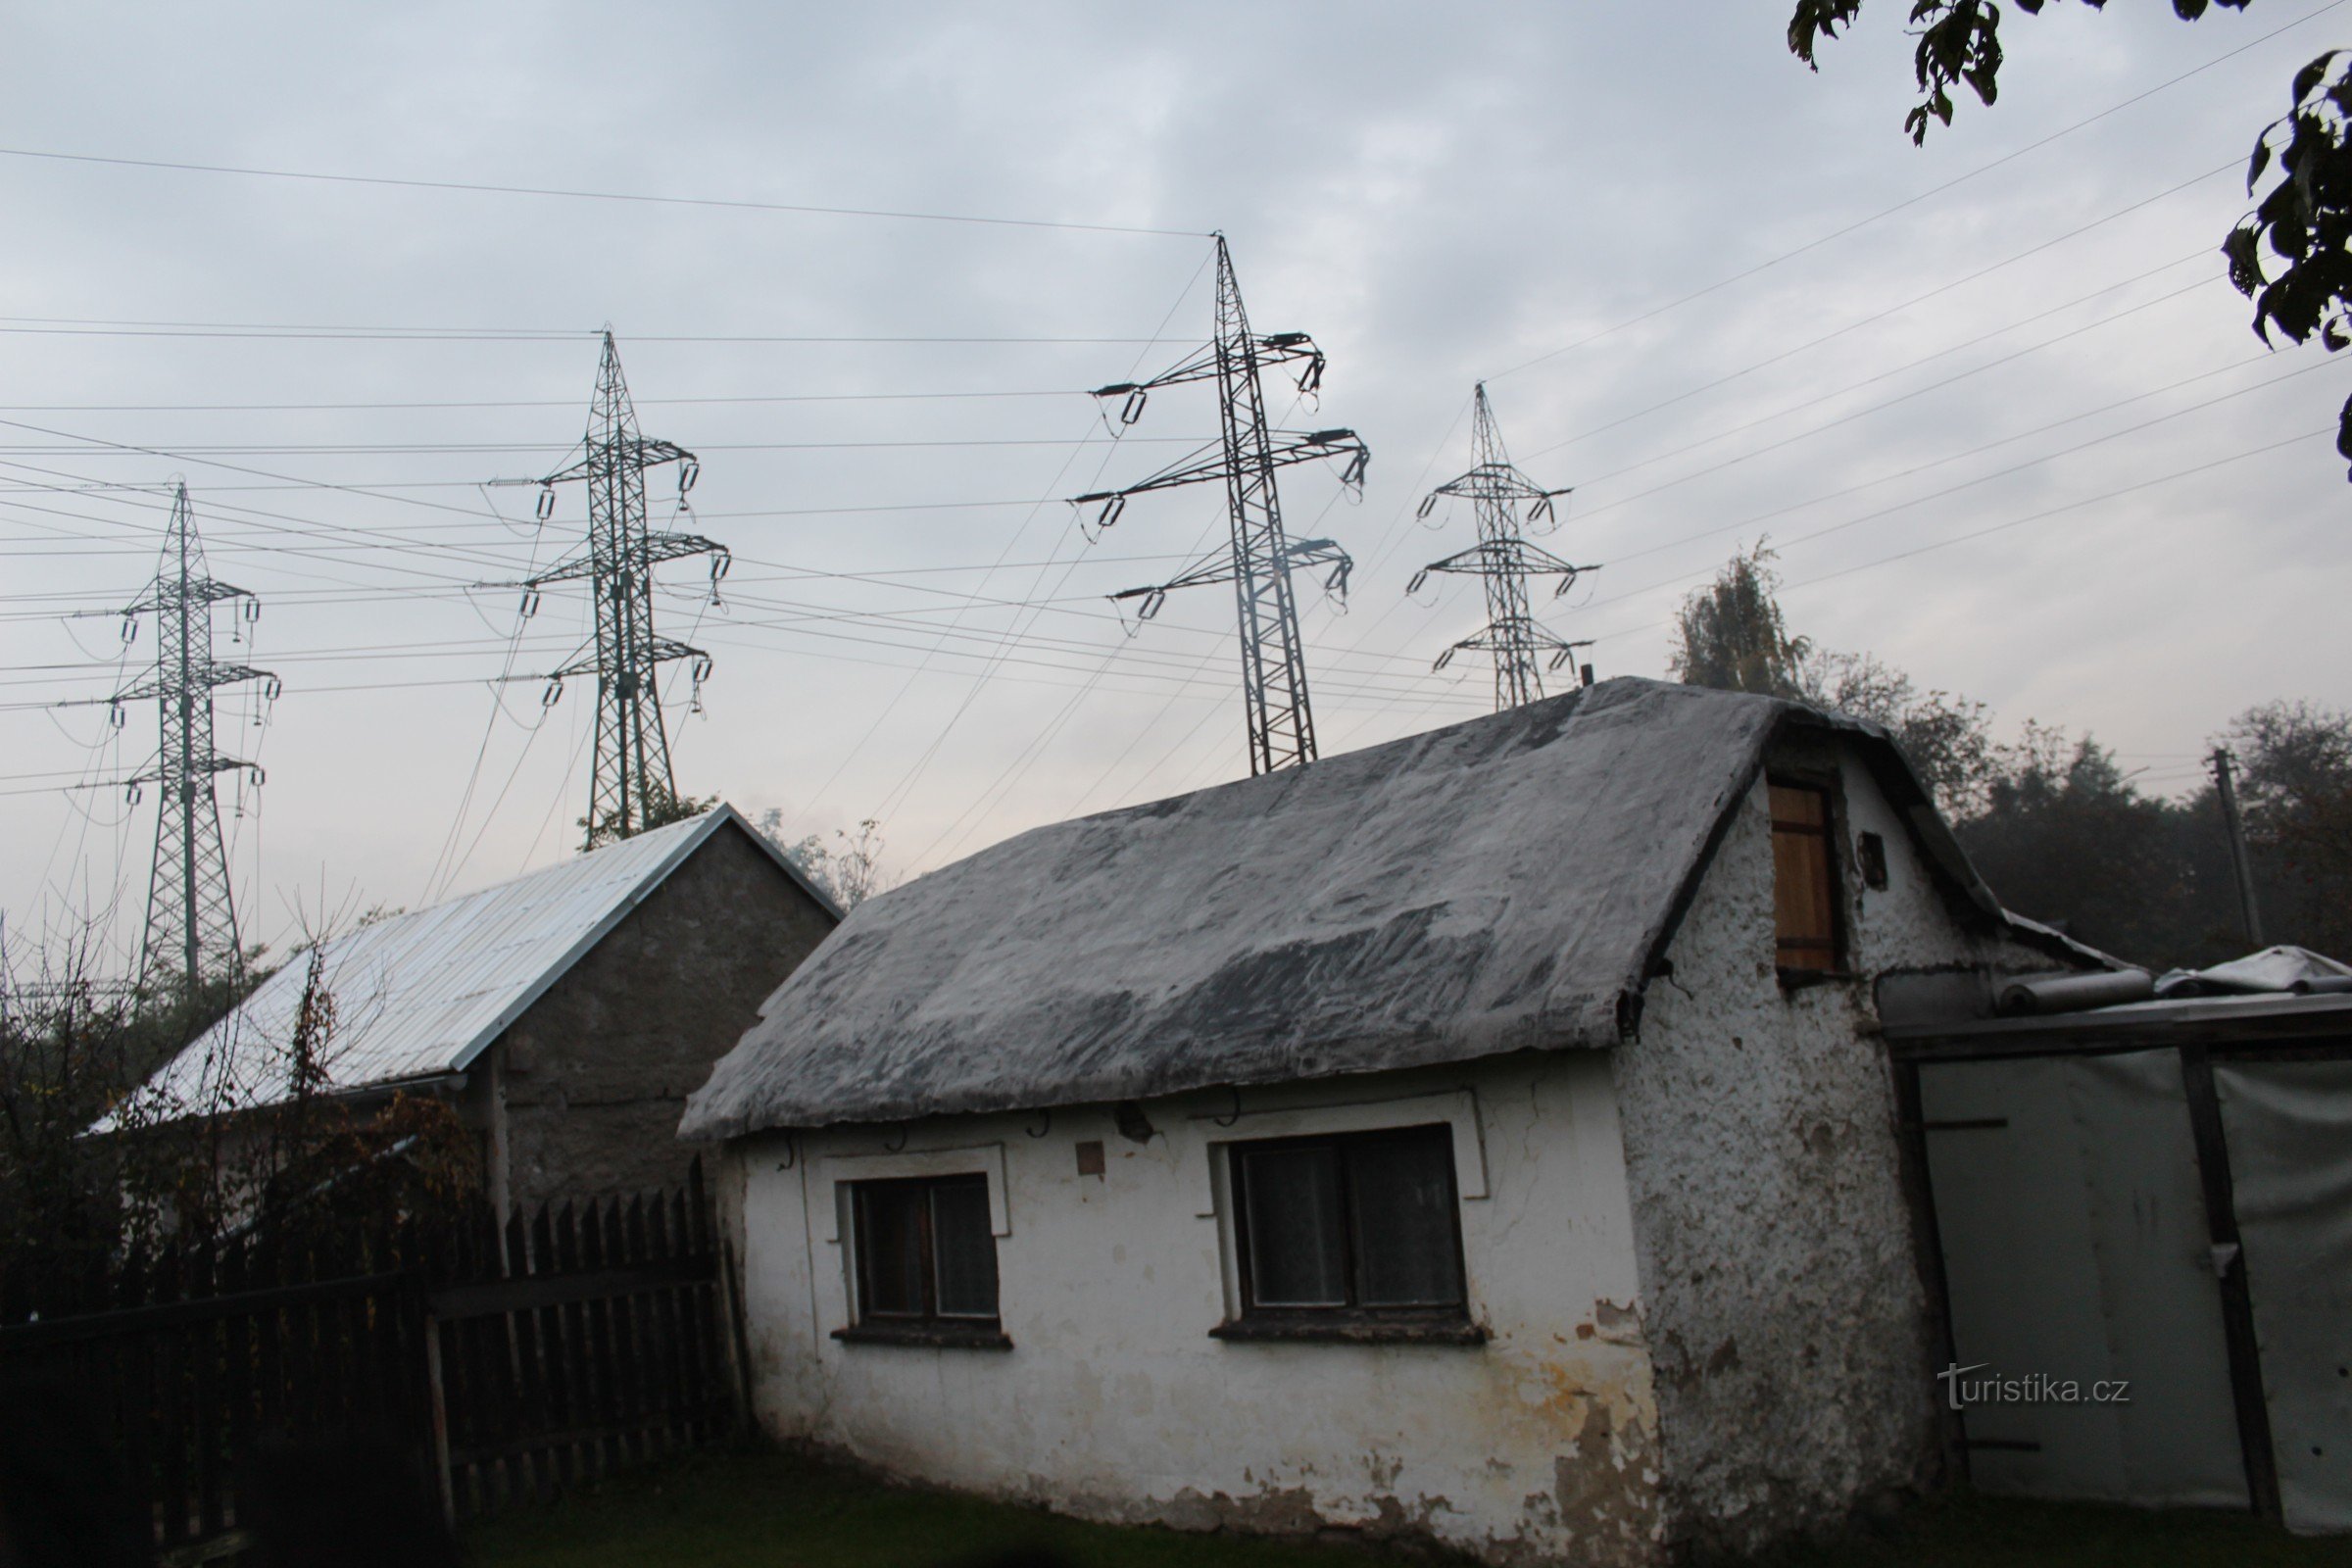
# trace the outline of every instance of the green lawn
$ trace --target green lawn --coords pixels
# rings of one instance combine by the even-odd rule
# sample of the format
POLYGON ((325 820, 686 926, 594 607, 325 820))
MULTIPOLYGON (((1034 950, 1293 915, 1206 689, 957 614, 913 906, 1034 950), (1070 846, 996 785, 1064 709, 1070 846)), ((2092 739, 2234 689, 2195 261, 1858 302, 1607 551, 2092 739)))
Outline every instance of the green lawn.
MULTIPOLYGON (((618 1477, 547 1509, 517 1511, 472 1528, 466 1542, 475 1568, 949 1568, 1041 1547, 1077 1568, 1364 1568, 1387 1562, 1429 1564, 1430 1557, 1281 1540, 1087 1525, 1032 1510, 905 1488, 765 1452, 727 1452, 618 1477)), ((2296 1540, 2241 1517, 2023 1502, 1959 1494, 1927 1505, 1870 1536, 1774 1556, 1775 1568, 2352 1568, 2352 1540, 2296 1540)))

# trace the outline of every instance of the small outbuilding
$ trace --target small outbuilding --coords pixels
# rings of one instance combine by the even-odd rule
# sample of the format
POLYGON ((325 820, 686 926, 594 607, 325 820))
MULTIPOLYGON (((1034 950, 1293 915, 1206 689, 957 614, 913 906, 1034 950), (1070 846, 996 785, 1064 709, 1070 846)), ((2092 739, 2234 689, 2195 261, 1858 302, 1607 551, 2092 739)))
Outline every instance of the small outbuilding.
POLYGON ((2274 948, 2225 965, 2154 978, 2142 971, 2013 988, 2011 1015, 1984 1019, 1888 1018, 1887 1041, 1901 1071, 1918 1079, 1953 1346, 1943 1388, 1977 1485, 1985 1491, 2160 1505, 2249 1508, 2303 1532, 2352 1532, 2352 968, 2297 948, 2274 948))
POLYGON ((1925 1484, 1949 1463, 1924 1181, 1879 1024, 1884 1007, 1984 1015, 2006 977, 2101 969, 2101 956, 2005 912, 1963 858, 1910 768, 1882 732, 1775 700, 1628 678, 1296 769, 1029 832, 863 904, 783 986, 687 1106, 685 1137, 726 1140, 760 1416, 770 1432, 911 1477, 1097 1517, 1202 1528, 1416 1535, 1495 1562, 1655 1563, 1694 1548, 1751 1549, 1925 1484))
MULTIPOLYGON (((333 1000, 335 1023, 324 1048, 322 1092, 361 1103, 401 1093, 446 1097, 478 1141, 489 1193, 501 1213, 560 1196, 653 1188, 681 1181, 696 1151, 675 1138, 683 1099, 755 1017, 758 1004, 833 930, 841 915, 826 894, 733 809, 725 806, 462 897, 330 935, 320 953, 322 991, 333 1000)), ((140 1090, 142 1119, 190 1114, 241 1115, 284 1102, 293 1093, 290 1053, 309 966, 298 958, 272 973, 244 1002, 167 1062, 140 1090)))

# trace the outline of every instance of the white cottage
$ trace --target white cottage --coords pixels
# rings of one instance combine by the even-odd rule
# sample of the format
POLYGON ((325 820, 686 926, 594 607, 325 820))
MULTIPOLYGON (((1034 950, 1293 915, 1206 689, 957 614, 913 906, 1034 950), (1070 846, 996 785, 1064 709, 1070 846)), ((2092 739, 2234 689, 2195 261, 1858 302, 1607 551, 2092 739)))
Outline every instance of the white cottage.
POLYGON ((760 1412, 771 1433, 922 1480, 1102 1518, 1203 1528, 1421 1535, 1494 1562, 1655 1563, 1690 1548, 1752 1548, 1933 1479, 1947 1441, 1934 1403, 1943 1337, 1881 1014, 1983 1013, 2000 976, 2092 966, 2098 956, 2004 912, 1965 862, 1905 762, 1881 733, 1782 702, 1629 678, 1297 769, 1029 832, 863 905, 783 985, 687 1107, 685 1136, 728 1139, 760 1412))

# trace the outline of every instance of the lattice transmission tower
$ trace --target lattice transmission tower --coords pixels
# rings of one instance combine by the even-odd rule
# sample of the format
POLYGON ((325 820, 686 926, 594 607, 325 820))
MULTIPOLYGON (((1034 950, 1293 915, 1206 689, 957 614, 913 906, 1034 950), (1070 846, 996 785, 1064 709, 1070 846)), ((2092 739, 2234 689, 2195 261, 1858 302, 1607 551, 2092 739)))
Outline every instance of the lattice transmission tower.
POLYGON ((535 611, 539 591, 550 584, 586 580, 595 599, 595 648, 551 673, 546 701, 553 702, 567 677, 594 672, 599 687, 591 800, 584 821, 586 847, 638 832, 675 816, 678 804, 659 687, 661 666, 687 660, 696 703, 713 662, 705 651, 657 633, 654 614, 654 569, 661 562, 709 555, 713 592, 730 560, 726 547, 700 535, 649 529, 645 471, 660 465, 677 464, 680 508, 699 474, 699 462, 683 447, 641 434, 612 335, 607 329, 582 457, 538 480, 540 520, 553 515, 555 486, 578 480, 587 486, 589 522, 587 550, 525 581, 524 612, 535 611))
POLYGON ((1291 541, 1285 532, 1274 471, 1281 467, 1325 459, 1341 460, 1343 484, 1359 492, 1370 455, 1353 430, 1289 431, 1270 428, 1260 371, 1272 367, 1298 364, 1298 390, 1310 398, 1319 388, 1326 359, 1305 332, 1251 333, 1224 237, 1216 235, 1215 339, 1156 377, 1102 387, 1095 397, 1121 400, 1116 419, 1122 431, 1139 419, 1152 390, 1214 380, 1220 396, 1220 438, 1136 484, 1072 498, 1075 505, 1101 504, 1097 526, 1110 526, 1134 495, 1213 481, 1224 485, 1230 520, 1229 543, 1208 560, 1168 581, 1112 595, 1114 601, 1141 600, 1141 619, 1153 616, 1171 590, 1230 581, 1235 587, 1251 774, 1311 762, 1317 755, 1304 658, 1291 572, 1297 567, 1327 567, 1325 590, 1344 596, 1352 561, 1332 539, 1291 541))
POLYGON ((213 606, 240 600, 239 617, 248 623, 258 615, 259 602, 248 591, 210 577, 184 484, 177 485, 158 574, 141 598, 123 610, 128 637, 139 614, 155 615, 158 649, 154 672, 108 698, 120 724, 122 706, 153 699, 159 707, 161 743, 153 767, 124 782, 135 788, 156 783, 160 798, 149 902, 138 968, 141 988, 152 995, 175 969, 181 992, 191 996, 209 979, 236 974, 242 957, 215 786, 217 775, 245 769, 261 780, 258 764, 221 755, 216 747, 214 691, 221 686, 259 680, 269 698, 277 696, 277 678, 267 671, 214 658, 213 606))
POLYGON ((1488 621, 1481 631, 1448 647, 1432 665, 1441 670, 1461 651, 1488 652, 1494 657, 1495 710, 1499 711, 1543 698, 1543 655, 1554 670, 1591 640, 1568 642, 1532 617, 1527 583, 1533 577, 1558 577, 1554 597, 1565 593, 1581 573, 1597 567, 1573 565, 1523 537, 1521 507, 1528 508, 1526 521, 1544 522, 1554 517, 1554 499, 1571 493, 1568 488, 1544 489, 1511 465, 1483 381, 1474 395, 1474 467, 1434 490, 1421 503, 1418 515, 1426 520, 1442 498, 1467 498, 1473 503, 1480 541, 1475 546, 1425 565, 1409 582, 1406 593, 1416 593, 1432 573, 1474 574, 1483 578, 1488 621))

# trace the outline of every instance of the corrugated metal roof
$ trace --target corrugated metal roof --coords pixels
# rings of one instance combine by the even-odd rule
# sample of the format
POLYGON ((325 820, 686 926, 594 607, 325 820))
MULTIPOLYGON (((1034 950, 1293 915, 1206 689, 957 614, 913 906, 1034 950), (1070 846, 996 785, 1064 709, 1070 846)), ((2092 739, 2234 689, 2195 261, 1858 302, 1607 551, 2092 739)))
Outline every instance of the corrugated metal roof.
MULTIPOLYGON (((739 825, 829 911, 832 902, 728 806, 709 813, 638 835, 524 876, 331 938, 323 950, 324 986, 336 1008, 324 1065, 330 1090, 342 1092, 464 1070, 486 1047, 697 849, 730 822, 739 825)), ((181 1051, 140 1089, 149 1116, 244 1109, 287 1099, 290 1048, 309 965, 298 956, 269 978, 241 1005, 181 1051)))

